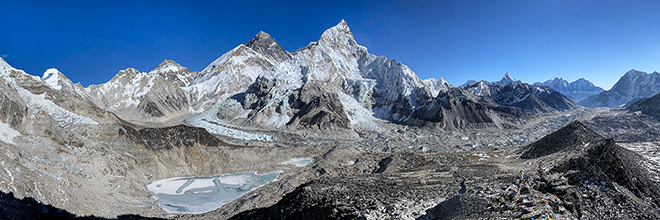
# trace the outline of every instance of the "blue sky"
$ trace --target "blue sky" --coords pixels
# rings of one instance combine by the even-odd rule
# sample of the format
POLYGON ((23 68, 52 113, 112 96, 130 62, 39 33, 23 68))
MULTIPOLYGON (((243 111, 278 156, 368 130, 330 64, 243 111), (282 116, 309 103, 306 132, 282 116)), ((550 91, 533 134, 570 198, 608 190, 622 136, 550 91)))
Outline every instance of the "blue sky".
POLYGON ((120 70, 131 67, 148 72, 165 59, 171 59, 198 72, 215 59, 239 44, 245 43, 261 30, 271 34, 286 50, 293 51, 318 39, 324 30, 335 25, 343 18, 347 21, 358 43, 367 47, 371 53, 387 56, 411 67, 421 78, 442 77, 457 86, 470 79, 498 80, 508 71, 514 78, 529 82, 544 81, 559 75, 571 81, 583 77, 608 90, 627 70, 634 69, 650 72, 660 69, 660 1, 554 0, 548 1, 264 1, 0 1, 3 9, 0 15, 0 55, 13 66, 39 76, 48 68, 57 68, 73 81, 84 85, 105 83, 120 70))

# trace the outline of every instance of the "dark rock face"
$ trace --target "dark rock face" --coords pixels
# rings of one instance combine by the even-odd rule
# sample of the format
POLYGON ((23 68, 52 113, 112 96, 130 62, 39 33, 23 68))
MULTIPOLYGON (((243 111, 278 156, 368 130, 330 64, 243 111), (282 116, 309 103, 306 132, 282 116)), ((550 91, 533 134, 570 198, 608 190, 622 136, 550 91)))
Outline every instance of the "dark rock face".
POLYGON ((628 110, 632 112, 639 111, 644 114, 656 117, 660 117, 660 94, 647 98, 638 100, 633 103, 632 102, 628 108, 628 110))
POLYGON ((184 125, 179 125, 171 127, 159 128, 145 128, 137 129, 125 122, 122 125, 123 129, 119 131, 119 134, 127 137, 136 143, 143 146, 148 149, 155 150, 166 149, 170 149, 178 147, 191 147, 197 144, 208 146, 217 146, 224 143, 202 128, 192 127, 184 125))
POLYGON ((154 102, 147 97, 146 99, 142 100, 138 106, 138 108, 148 115, 154 117, 161 117, 165 115, 163 113, 154 102))
POLYGON ((317 128, 321 130, 352 129, 347 115, 336 93, 331 93, 324 90, 318 84, 311 82, 307 82, 302 88, 299 95, 294 102, 293 107, 301 110, 294 115, 294 116, 288 124, 289 126, 308 128, 317 128))
POLYGON ((531 159, 559 152, 563 150, 582 147, 584 145, 593 141, 603 139, 603 137, 588 128, 578 121, 575 121, 565 127, 556 131, 529 145, 527 150, 520 157, 524 159, 531 159))

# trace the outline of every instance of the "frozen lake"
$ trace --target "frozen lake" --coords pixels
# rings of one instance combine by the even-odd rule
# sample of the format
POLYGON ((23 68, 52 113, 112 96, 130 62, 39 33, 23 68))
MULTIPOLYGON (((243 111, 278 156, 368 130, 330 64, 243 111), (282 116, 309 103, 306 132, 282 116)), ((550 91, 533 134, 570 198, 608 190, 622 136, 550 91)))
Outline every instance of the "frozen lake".
POLYGON ((228 174, 228 175, 204 177, 179 177, 155 181, 146 185, 147 190, 153 193, 162 208, 169 213, 179 213, 196 214, 205 213, 216 209, 242 196, 250 191, 275 180, 282 171, 279 171, 260 175, 256 173, 228 174))

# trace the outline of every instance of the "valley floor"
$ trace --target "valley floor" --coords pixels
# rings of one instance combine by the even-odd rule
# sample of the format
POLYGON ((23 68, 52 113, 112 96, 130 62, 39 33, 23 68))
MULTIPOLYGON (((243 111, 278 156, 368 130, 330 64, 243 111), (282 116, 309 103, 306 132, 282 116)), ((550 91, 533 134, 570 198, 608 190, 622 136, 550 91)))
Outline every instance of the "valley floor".
MULTIPOLYGON (((56 139, 36 136, 14 138, 15 144, 0 143, 1 152, 0 190, 18 198, 29 197, 80 216, 114 217, 135 214, 147 217, 193 219, 307 219, 313 216, 325 216, 329 218, 412 219, 436 219, 445 216, 460 218, 537 218, 545 216, 576 218, 592 216, 609 216, 618 210, 599 210, 584 199, 626 206, 638 203, 658 207, 634 189, 622 189, 620 182, 612 181, 575 183, 558 176, 560 171, 548 169, 571 157, 569 153, 524 160, 520 158, 526 146, 577 120, 584 121, 587 128, 602 123, 593 130, 603 129, 604 117, 634 117, 628 114, 605 108, 581 109, 546 115, 529 120, 525 126, 518 129, 478 129, 462 131, 440 131, 431 127, 413 127, 381 122, 379 132, 358 132, 360 138, 356 140, 324 140, 283 133, 267 133, 278 139, 271 141, 247 141, 221 136, 210 136, 202 129, 185 126, 166 128, 147 128, 135 129, 125 125, 108 127, 97 132, 81 129, 76 132, 81 143, 58 143, 56 139), (276 180, 254 189, 218 209, 202 214, 167 213, 154 195, 147 190, 147 183, 175 177, 200 177, 255 172, 259 174, 281 172, 276 180), (636 203, 622 203, 610 199, 609 194, 630 195, 636 203), (314 161, 306 165, 289 161, 295 158, 310 158, 314 161), (580 199, 579 206, 571 199, 580 199)), ((644 140, 619 144, 646 157, 645 166, 657 188, 660 146, 657 140, 644 140)), ((640 207, 622 214, 633 219, 639 213, 657 215, 657 211, 646 212, 640 207)), ((611 134, 616 140, 619 133, 602 134, 606 138, 611 134)))

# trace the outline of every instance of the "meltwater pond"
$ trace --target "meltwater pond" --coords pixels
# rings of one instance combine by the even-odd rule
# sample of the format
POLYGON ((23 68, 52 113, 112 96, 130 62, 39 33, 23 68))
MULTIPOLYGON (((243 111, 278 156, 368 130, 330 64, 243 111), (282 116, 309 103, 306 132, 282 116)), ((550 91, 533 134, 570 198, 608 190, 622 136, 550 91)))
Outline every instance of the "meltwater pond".
POLYGON ((147 190, 153 193, 155 197, 159 200, 159 204, 163 209, 169 213, 179 213, 196 214, 205 213, 216 209, 263 185, 275 180, 282 171, 279 171, 260 175, 256 173, 247 173, 205 177, 179 177, 155 181, 146 185, 147 190))

